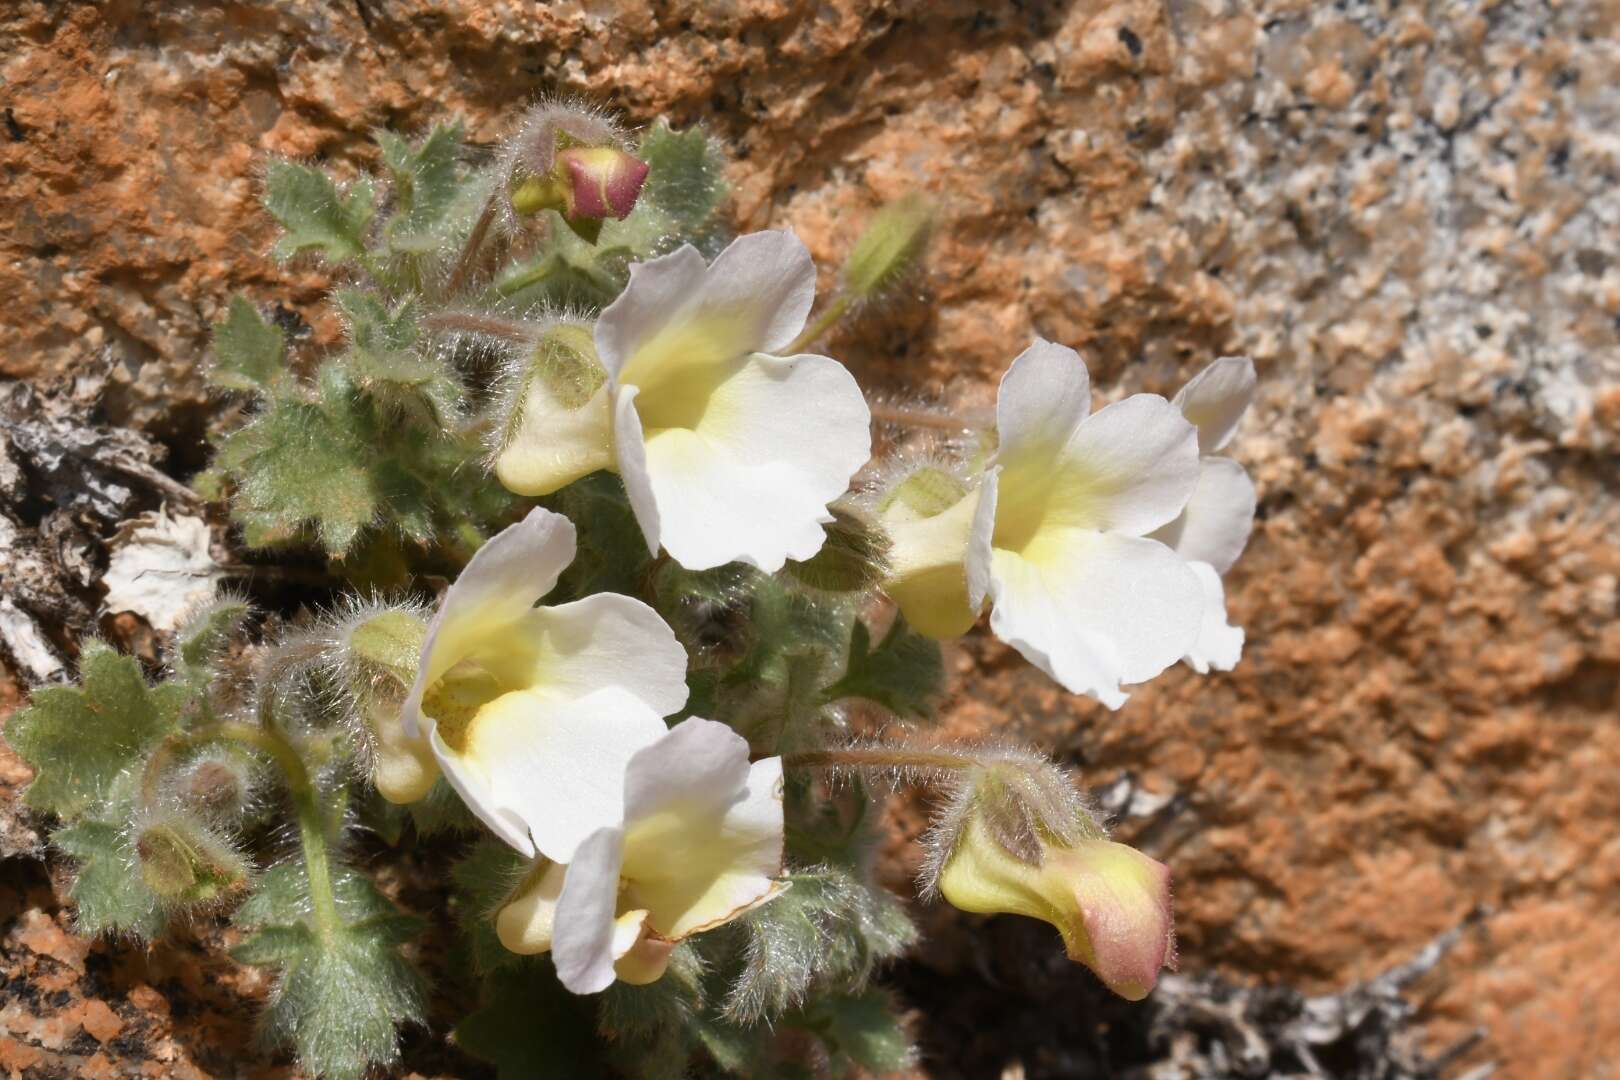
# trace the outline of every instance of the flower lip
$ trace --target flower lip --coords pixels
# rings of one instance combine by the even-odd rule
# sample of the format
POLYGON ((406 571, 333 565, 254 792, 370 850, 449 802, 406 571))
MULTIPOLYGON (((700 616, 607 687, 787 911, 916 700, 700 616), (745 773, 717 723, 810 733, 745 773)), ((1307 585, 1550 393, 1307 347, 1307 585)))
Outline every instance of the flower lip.
POLYGON ((574 147, 558 153, 558 164, 566 173, 567 216, 571 218, 625 218, 633 210, 649 171, 647 163, 614 146, 574 147))
POLYGON ((661 546, 687 569, 707 569, 737 560, 773 573, 787 561, 813 558, 826 539, 822 525, 834 520, 827 507, 848 489, 849 480, 870 457, 870 414, 861 390, 844 366, 820 355, 777 356, 801 331, 814 298, 816 272, 807 250, 790 232, 745 234, 726 248, 709 266, 690 245, 632 268, 629 286, 600 316, 595 327, 596 353, 612 379, 617 464, 651 551, 661 546))

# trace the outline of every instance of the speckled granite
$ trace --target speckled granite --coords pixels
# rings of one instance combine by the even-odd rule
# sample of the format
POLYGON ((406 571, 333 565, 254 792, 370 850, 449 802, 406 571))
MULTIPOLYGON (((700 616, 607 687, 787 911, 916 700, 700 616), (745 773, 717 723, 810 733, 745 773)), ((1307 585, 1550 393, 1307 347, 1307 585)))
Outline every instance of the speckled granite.
MULTIPOLYGON (((1176 870, 1184 967, 1325 988, 1384 969, 1479 907, 1485 916, 1423 986, 1437 1043, 1482 1024, 1490 1035, 1467 1061, 1499 1060, 1503 1077, 1610 1076, 1620 1058, 1620 963, 1619 729, 1620 331, 1620 3, 1587 2, 1267 3, 1209 0, 632 3, 429 3, 424 0, 143 5, 120 0, 94 7, 21 2, 0 15, 0 244, 0 371, 45 382, 105 356, 116 370, 109 410, 170 439, 195 438, 209 415, 196 370, 205 328, 233 289, 302 309, 323 335, 317 276, 277 272, 263 257, 268 230, 252 212, 255 158, 266 149, 354 162, 373 124, 417 125, 459 111, 489 140, 505 107, 541 91, 587 92, 643 119, 705 120, 733 146, 738 224, 794 226, 831 266, 877 202, 921 186, 943 206, 942 239, 914 295, 834 338, 831 347, 871 385, 982 403, 1004 362, 1037 332, 1083 349, 1108 391, 1170 390, 1220 352, 1250 351, 1262 375, 1261 398, 1235 448, 1260 483, 1263 519, 1228 588, 1251 645, 1237 673, 1207 678, 1177 673, 1140 692, 1118 715, 1059 695, 1008 651, 981 636, 955 650, 955 729, 1023 728, 1075 755, 1099 783, 1131 769, 1147 789, 1184 798, 1143 840, 1176 870)), ((12 956, 49 905, 33 890, 0 945, 12 956)), ((0 1056, 47 1045, 0 1013, 0 1056)))

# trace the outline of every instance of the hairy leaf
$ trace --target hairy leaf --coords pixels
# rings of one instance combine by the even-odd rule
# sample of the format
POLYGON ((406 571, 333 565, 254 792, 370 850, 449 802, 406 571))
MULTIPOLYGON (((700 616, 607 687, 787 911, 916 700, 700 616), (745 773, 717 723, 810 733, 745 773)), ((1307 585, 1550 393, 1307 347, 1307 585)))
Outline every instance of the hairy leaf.
POLYGON ((944 678, 943 662, 938 643, 911 630, 902 616, 897 615, 884 639, 875 649, 871 647, 870 633, 863 621, 855 620, 851 633, 848 664, 844 676, 826 690, 824 696, 828 702, 847 697, 860 697, 873 701, 900 716, 928 716, 932 714, 932 699, 942 691, 944 678))
POLYGON ((704 230, 725 198, 728 190, 724 174, 725 161, 719 146, 699 125, 675 132, 662 117, 651 126, 642 138, 638 154, 650 167, 641 199, 664 214, 669 228, 689 237, 704 230))
POLYGON ((500 1080, 528 1080, 539 1077, 582 1077, 607 1075, 594 1034, 594 1026, 586 1002, 560 987, 549 957, 529 958, 523 964, 494 971, 485 978, 480 1007, 457 1025, 452 1038, 467 1053, 496 1065, 500 1080))
POLYGON ((277 159, 268 164, 264 206, 287 232, 275 244, 274 257, 283 261, 305 251, 315 251, 337 264, 363 254, 365 233, 375 211, 375 189, 370 178, 362 178, 342 190, 324 171, 290 161, 277 159))
POLYGON ((24 797, 29 805, 68 818, 105 811, 115 784, 126 771, 138 769, 147 750, 175 728, 188 691, 172 682, 149 689, 136 661, 96 641, 85 646, 80 665, 81 687, 44 687, 35 692, 31 706, 15 715, 6 728, 6 736, 18 753, 34 768, 36 774, 24 797))
POLYGON ((459 122, 452 125, 436 125, 425 139, 413 147, 401 137, 385 131, 377 135, 384 162, 394 181, 395 212, 387 227, 388 245, 397 252, 428 252, 437 246, 438 238, 435 232, 456 200, 460 178, 458 163, 464 130, 459 122))
POLYGON ((223 388, 240 391, 256 391, 268 389, 286 373, 284 362, 284 337, 279 327, 263 318, 256 307, 241 295, 235 295, 231 299, 226 319, 212 327, 215 363, 209 372, 210 381, 223 388))
POLYGON ((252 546, 266 546, 295 539, 303 525, 312 523, 326 549, 341 556, 378 514, 381 501, 367 465, 373 458, 330 409, 307 401, 278 399, 246 426, 228 435, 219 448, 217 464, 236 479, 232 507, 252 546))
POLYGON ((496 935, 493 919, 500 906, 522 879, 530 863, 504 843, 487 838, 477 843, 452 870, 452 903, 456 919, 465 937, 475 968, 482 973, 523 963, 525 958, 506 949, 496 935))
POLYGON ((86 820, 60 828, 52 835, 52 843, 77 862, 70 895, 76 907, 75 927, 80 934, 129 933, 146 939, 160 934, 167 920, 160 898, 144 884, 137 868, 137 859, 123 825, 86 820))
POLYGON ((398 913, 361 874, 340 866, 332 868, 340 924, 324 927, 299 914, 312 910, 303 865, 290 863, 268 871, 255 894, 237 911, 236 924, 256 931, 231 952, 239 962, 278 968, 277 981, 261 1023, 263 1036, 269 1045, 291 1045, 300 1063, 312 1073, 335 1080, 359 1080, 373 1064, 388 1065, 399 1058, 397 1025, 423 1019, 423 980, 398 949, 421 931, 420 920, 398 913))
POLYGON ((814 1032, 825 1044, 834 1063, 834 1076, 849 1075, 848 1062, 879 1076, 908 1068, 915 1060, 910 1038, 895 1013, 895 1003, 887 991, 871 988, 858 995, 825 998, 817 1001, 798 1024, 814 1032))

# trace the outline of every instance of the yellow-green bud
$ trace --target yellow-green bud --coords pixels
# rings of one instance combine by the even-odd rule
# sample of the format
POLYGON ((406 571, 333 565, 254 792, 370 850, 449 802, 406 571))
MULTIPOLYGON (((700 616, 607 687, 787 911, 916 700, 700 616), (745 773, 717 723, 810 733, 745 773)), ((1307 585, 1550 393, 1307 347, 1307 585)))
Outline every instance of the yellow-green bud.
POLYGON ((825 525, 826 541, 814 557, 802 562, 788 561, 784 568, 787 573, 809 587, 831 592, 859 592, 878 586, 888 574, 890 542, 881 524, 851 506, 835 504, 827 508, 835 520, 825 525))
POLYGON ((373 782, 386 800, 398 804, 414 802, 425 796, 440 774, 428 741, 406 735, 401 716, 401 703, 414 678, 427 625, 425 620, 409 610, 391 609, 379 613, 353 627, 348 636, 349 653, 358 685, 349 687, 367 731, 373 782))
POLYGON ((156 894, 170 902, 199 902, 214 899, 242 882, 246 875, 246 867, 240 855, 201 826, 182 817, 146 826, 137 836, 135 846, 143 882, 156 894))
POLYGON ((1013 854, 993 837, 983 820, 975 816, 960 836, 940 875, 937 887, 948 902, 962 910, 983 914, 1018 914, 1047 921, 1060 931, 1069 958, 1092 969, 1112 991, 1130 1000, 1140 1000, 1152 991, 1160 970, 1175 959, 1169 868, 1130 847, 1103 839, 1082 839, 1066 845, 1049 839, 1041 843, 1037 866, 1013 854))
POLYGON ((877 213, 848 256, 842 274, 845 289, 857 300, 868 300, 890 290, 916 267, 926 247, 934 219, 933 209, 928 199, 913 193, 884 207, 877 213))

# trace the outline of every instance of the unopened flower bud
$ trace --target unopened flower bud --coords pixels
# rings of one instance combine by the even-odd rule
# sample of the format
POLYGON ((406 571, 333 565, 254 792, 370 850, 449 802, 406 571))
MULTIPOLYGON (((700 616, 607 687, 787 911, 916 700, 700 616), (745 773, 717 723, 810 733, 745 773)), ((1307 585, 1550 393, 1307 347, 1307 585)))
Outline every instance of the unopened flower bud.
POLYGON ((517 358, 507 379, 504 411, 506 416, 493 464, 497 477, 511 492, 535 497, 551 493, 592 472, 614 467, 611 408, 606 372, 597 357, 589 323, 558 322, 548 329, 528 354, 517 358))
POLYGON ((994 838, 982 818, 974 817, 962 832, 938 879, 938 889, 953 906, 978 914, 1021 914, 1051 923, 1061 933, 1069 958, 1092 969, 1112 991, 1129 1000, 1140 1000, 1152 991, 1161 968, 1174 961, 1169 868, 1130 847, 1103 839, 1082 839, 1066 844, 1049 839, 1041 843, 1038 864, 1016 856, 994 838))
POLYGON ((531 110, 503 155, 509 207, 517 216, 531 216, 550 209, 558 213, 587 240, 593 241, 603 219, 623 219, 633 210, 649 171, 649 165, 627 152, 619 127, 591 110, 549 102, 531 110))
POLYGON ((842 274, 844 286, 857 300, 868 300, 888 291, 901 281, 916 267, 926 246, 933 222, 933 208, 923 196, 913 194, 885 206, 877 213, 848 256, 842 274))
POLYGON ((348 635, 349 662, 345 666, 352 685, 346 688, 354 697, 366 734, 374 784, 386 800, 398 804, 414 802, 427 795, 440 773, 428 741, 406 734, 399 709, 414 677, 419 653, 426 631, 426 621, 412 611, 395 608, 376 613, 353 626, 348 635))
POLYGON ((879 504, 879 517, 891 540, 890 571, 883 588, 902 610, 909 624, 919 632, 938 639, 961 635, 972 626, 978 614, 969 601, 966 561, 979 494, 949 470, 926 464, 905 476, 885 494, 879 504))
POLYGON ((219 824, 237 823, 245 812, 251 792, 251 778, 249 766, 239 757, 222 752, 203 756, 189 763, 175 778, 172 788, 180 802, 209 821, 219 824))
POLYGON ((143 882, 163 899, 174 902, 199 902, 214 899, 243 881, 246 875, 246 866, 241 856, 224 841, 192 819, 176 816, 145 826, 136 837, 135 846, 143 882))

